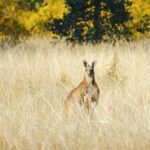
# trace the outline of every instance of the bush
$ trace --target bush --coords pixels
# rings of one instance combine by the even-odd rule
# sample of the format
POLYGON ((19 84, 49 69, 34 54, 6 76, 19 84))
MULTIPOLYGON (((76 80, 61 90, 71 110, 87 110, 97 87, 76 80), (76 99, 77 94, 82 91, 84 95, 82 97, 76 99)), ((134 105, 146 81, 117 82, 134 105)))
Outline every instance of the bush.
POLYGON ((145 0, 144 3, 140 0, 76 0, 14 0, 0 0, 0 40, 10 37, 14 40, 24 37, 37 34, 47 34, 52 37, 64 37, 68 40, 72 41, 85 42, 91 42, 95 43, 101 41, 113 41, 117 39, 125 38, 129 40, 144 38, 150 38, 150 0, 145 0))

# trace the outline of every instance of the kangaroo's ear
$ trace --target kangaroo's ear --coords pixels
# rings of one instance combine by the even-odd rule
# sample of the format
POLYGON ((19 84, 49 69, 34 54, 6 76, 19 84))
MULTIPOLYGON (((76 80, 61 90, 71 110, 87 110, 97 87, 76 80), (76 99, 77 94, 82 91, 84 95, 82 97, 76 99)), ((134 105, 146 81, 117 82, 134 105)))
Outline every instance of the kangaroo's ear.
POLYGON ((83 63, 84 67, 87 67, 87 61, 85 60, 83 60, 83 63))
POLYGON ((94 67, 97 62, 95 59, 92 63, 92 68, 94 68, 94 67))

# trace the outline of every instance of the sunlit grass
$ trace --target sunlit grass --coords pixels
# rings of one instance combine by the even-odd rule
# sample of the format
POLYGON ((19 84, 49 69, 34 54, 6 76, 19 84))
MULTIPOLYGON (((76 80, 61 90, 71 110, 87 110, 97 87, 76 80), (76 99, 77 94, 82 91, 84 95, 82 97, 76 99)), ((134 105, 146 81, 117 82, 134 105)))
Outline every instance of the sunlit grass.
POLYGON ((0 149, 3 150, 15 149, 20 150, 34 150, 38 149, 47 150, 51 150, 55 149, 62 150, 81 150, 85 149, 90 150, 112 150, 133 149, 138 150, 150 148, 150 41, 127 43, 118 43, 114 46, 104 43, 97 45, 80 45, 71 46, 62 41, 54 42, 46 38, 39 39, 37 38, 31 38, 30 40, 15 47, 7 47, 0 50, 0 149), (96 80, 100 88, 101 93, 98 104, 91 119, 90 120, 79 107, 77 112, 73 111, 69 112, 68 120, 63 118, 63 103, 68 93, 80 83, 83 78, 84 69, 82 63, 83 58, 88 61, 97 60, 95 71, 96 80))

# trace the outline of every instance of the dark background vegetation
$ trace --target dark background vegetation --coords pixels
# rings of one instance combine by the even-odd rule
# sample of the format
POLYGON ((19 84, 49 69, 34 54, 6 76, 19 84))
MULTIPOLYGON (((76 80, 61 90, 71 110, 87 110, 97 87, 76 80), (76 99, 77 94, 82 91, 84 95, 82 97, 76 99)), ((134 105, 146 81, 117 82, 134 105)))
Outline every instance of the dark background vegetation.
POLYGON ((47 1, 39 0, 0 0, 0 40, 5 41, 9 38, 14 41, 28 37, 34 35, 43 35, 47 34, 52 37, 58 38, 64 38, 70 41, 85 42, 89 42, 96 43, 102 41, 112 41, 120 39, 134 40, 135 39, 149 38, 150 34, 150 0, 145 0, 144 4, 141 0, 134 1, 136 0, 65 0, 51 0, 47 1), (53 10, 53 12, 50 11, 53 10))

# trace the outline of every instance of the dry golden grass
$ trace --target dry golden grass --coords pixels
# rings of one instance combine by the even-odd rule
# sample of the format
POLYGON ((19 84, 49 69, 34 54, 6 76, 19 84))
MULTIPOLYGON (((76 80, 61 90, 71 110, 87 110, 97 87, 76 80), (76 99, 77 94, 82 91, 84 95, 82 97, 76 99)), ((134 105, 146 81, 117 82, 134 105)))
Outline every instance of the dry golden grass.
POLYGON ((62 40, 55 44, 46 38, 41 39, 35 38, 31 38, 30 40, 13 48, 9 47, 0 50, 0 150, 49 150, 125 150, 150 150, 150 41, 127 43, 119 43, 114 46, 107 44, 75 46, 67 46, 62 40), (84 69, 82 63, 83 58, 89 61, 96 60, 98 62, 95 68, 96 80, 101 90, 99 102, 94 112, 93 116, 90 120, 79 107, 77 112, 70 111, 67 121, 63 116, 63 103, 68 93, 82 81, 84 69))

